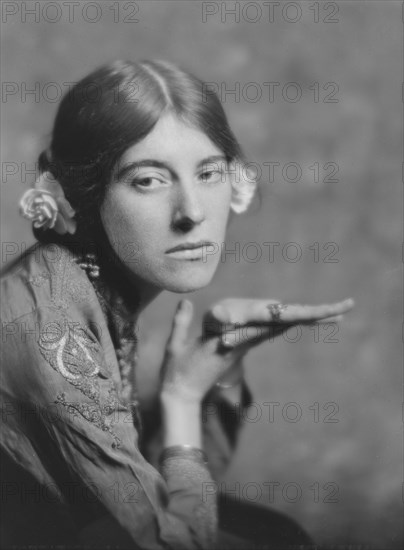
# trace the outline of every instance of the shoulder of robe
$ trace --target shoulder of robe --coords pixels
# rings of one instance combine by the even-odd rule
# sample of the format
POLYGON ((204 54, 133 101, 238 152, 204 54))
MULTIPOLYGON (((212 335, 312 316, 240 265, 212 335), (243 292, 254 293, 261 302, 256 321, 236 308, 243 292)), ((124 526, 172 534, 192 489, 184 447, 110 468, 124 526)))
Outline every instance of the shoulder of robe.
POLYGON ((53 368, 71 380, 80 368, 86 376, 96 375, 95 369, 100 370, 105 376, 109 375, 109 369, 100 362, 99 358, 102 354, 101 346, 110 348, 106 325, 100 305, 92 285, 86 274, 77 264, 73 255, 67 248, 56 244, 48 245, 39 244, 32 247, 2 275, 0 282, 2 331, 2 341, 6 349, 14 350, 20 357, 25 347, 28 354, 33 345, 53 368))
POLYGON ((92 285, 85 273, 76 263, 74 255, 64 246, 57 244, 45 244, 37 243, 30 248, 7 268, 1 274, 0 281, 1 315, 3 322, 11 322, 40 308, 48 308, 57 311, 66 311, 79 316, 81 311, 85 317, 98 303, 92 285))
POLYGON ((67 248, 57 245, 35 245, 1 276, 2 324, 2 334, 4 365, 1 393, 18 401, 30 400, 33 393, 38 403, 60 403, 71 416, 73 412, 91 422, 104 431, 109 431, 117 439, 106 420, 107 413, 120 406, 117 390, 116 365, 115 355, 99 302, 92 285, 84 271, 76 264, 75 259, 67 248), (68 396, 75 396, 73 402, 68 396))

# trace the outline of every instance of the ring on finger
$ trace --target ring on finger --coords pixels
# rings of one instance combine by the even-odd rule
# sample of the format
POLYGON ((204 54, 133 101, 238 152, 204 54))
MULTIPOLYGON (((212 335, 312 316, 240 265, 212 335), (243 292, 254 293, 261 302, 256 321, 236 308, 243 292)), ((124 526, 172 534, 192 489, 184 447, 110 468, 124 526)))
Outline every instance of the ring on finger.
POLYGON ((277 303, 273 304, 269 304, 266 306, 269 311, 271 315, 271 322, 276 322, 280 320, 281 318, 281 313, 285 310, 286 310, 288 306, 281 303, 277 303))

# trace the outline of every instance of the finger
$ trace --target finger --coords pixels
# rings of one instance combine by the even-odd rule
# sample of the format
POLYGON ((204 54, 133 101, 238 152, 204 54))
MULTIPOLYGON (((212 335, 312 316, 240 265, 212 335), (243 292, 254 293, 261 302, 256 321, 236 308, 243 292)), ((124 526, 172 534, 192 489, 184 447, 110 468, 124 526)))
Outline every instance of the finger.
POLYGON ((273 299, 268 300, 252 299, 228 298, 221 301, 213 306, 204 316, 204 322, 211 325, 213 332, 222 332, 224 324, 234 325, 239 324, 246 324, 250 322, 259 323, 268 322, 268 312, 267 305, 279 303, 279 300, 273 299))
POLYGON ((166 347, 168 351, 175 352, 179 351, 185 344, 188 338, 188 332, 192 321, 193 313, 193 305, 191 301, 184 299, 178 303, 176 312, 174 316, 170 335, 169 336, 166 347))
POLYGON ((221 337, 222 346, 229 350, 241 346, 254 347, 266 341, 271 341, 278 336, 292 327, 299 325, 307 326, 336 324, 344 319, 343 314, 314 321, 304 321, 292 323, 260 324, 249 324, 236 329, 229 330, 223 333, 221 337))
POLYGON ((233 333, 235 329, 241 332, 245 332, 250 329, 252 334, 254 330, 263 330, 270 326, 273 332, 275 329, 275 334, 283 332, 289 328, 294 326, 301 325, 305 325, 312 326, 318 324, 324 325, 338 323, 344 321, 344 314, 339 315, 332 316, 322 319, 314 320, 291 322, 276 323, 269 325, 268 322, 264 323, 250 323, 245 325, 238 328, 230 328, 222 333, 222 337, 227 340, 226 336, 233 333))
POLYGON ((271 308, 269 308, 269 320, 274 322, 291 323, 317 321, 343 314, 351 310, 354 306, 354 302, 351 298, 346 300, 332 304, 325 304, 317 306, 288 305, 283 309, 273 310, 271 313, 271 308))
POLYGON ((325 324, 329 324, 342 322, 344 320, 344 316, 345 315, 341 314, 339 315, 333 316, 321 319, 314 321, 310 321, 306 322, 302 321, 300 324, 306 325, 325 324))
POLYGON ((234 326, 239 325, 256 324, 272 322, 283 323, 309 323, 343 314, 350 310, 354 305, 354 301, 350 299, 340 302, 328 305, 313 306, 295 305, 287 305, 283 306, 278 300, 273 300, 228 298, 217 303, 205 314, 203 324, 204 332, 211 335, 222 334, 224 330, 230 329, 234 326), (269 306, 279 304, 280 308, 272 308, 269 306))

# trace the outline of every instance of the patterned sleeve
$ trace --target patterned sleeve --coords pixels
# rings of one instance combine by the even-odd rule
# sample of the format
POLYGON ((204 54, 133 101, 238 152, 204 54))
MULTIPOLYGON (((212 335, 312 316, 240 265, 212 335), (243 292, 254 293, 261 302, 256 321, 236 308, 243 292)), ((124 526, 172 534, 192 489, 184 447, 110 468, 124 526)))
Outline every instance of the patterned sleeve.
POLYGON ((55 505, 67 507, 72 513, 79 532, 79 543, 84 544, 121 545, 134 548, 176 549, 212 548, 216 533, 217 517, 215 496, 203 490, 213 480, 206 465, 188 458, 169 458, 163 462, 160 472, 145 460, 139 449, 137 432, 132 408, 121 403, 117 391, 116 379, 106 363, 101 347, 91 330, 57 312, 39 309, 17 321, 29 327, 31 337, 22 342, 19 330, 9 336, 4 350, 7 372, 1 394, 24 410, 30 410, 29 421, 27 415, 11 415, 5 429, 8 434, 3 441, 3 448, 10 457, 21 456, 19 464, 35 464, 32 473, 40 484, 47 475, 54 482, 58 495, 55 505), (86 490, 70 492, 72 486, 86 490), (30 442, 25 451, 22 441, 30 442))
POLYGON ((225 395, 215 389, 208 393, 203 402, 202 407, 202 416, 204 443, 204 447, 208 457, 213 477, 217 479, 222 477, 229 465, 235 452, 239 436, 246 410, 252 404, 252 398, 250 390, 244 378, 241 382, 240 401, 233 403, 226 399, 225 395))

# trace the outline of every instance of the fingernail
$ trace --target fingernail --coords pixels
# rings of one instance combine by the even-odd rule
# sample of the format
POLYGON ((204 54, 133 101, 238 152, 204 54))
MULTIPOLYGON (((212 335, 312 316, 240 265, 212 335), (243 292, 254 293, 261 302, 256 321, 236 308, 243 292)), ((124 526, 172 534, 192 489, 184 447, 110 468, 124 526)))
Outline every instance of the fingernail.
POLYGON ((189 311, 191 306, 191 302, 189 300, 185 299, 184 299, 181 301, 180 308, 182 311, 189 311))
POLYGON ((222 341, 222 345, 226 347, 233 347, 234 344, 233 343, 228 337, 224 336, 221 340, 222 341))

